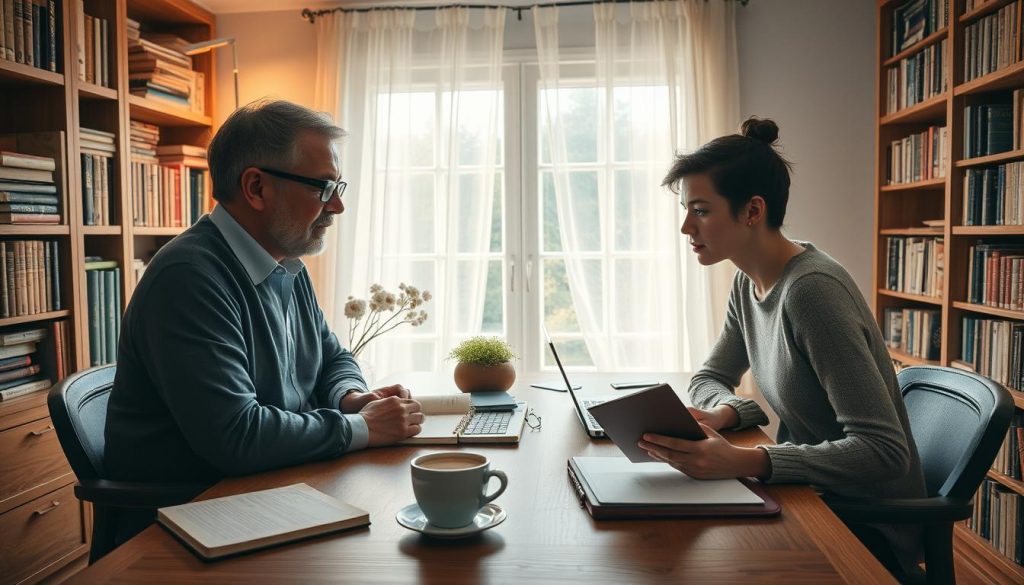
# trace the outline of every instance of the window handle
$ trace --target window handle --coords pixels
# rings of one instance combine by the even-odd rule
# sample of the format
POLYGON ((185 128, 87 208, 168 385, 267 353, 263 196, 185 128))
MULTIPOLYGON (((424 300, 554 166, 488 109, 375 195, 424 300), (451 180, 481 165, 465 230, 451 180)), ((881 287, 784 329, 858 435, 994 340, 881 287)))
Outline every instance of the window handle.
POLYGON ((514 255, 510 257, 510 292, 513 293, 515 292, 515 275, 516 261, 514 255))
POLYGON ((526 290, 527 294, 531 292, 531 279, 533 260, 533 255, 529 254, 527 259, 525 271, 526 290))

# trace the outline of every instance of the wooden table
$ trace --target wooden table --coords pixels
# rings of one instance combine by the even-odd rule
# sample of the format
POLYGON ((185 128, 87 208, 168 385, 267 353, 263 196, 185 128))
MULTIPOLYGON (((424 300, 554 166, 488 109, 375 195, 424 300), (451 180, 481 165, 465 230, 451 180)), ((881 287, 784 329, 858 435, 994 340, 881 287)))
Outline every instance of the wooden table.
MULTIPOLYGON (((351 454, 339 459, 222 481, 201 495, 202 499, 302 482, 370 511, 371 526, 211 563, 202 562, 157 525, 151 527, 75 577, 73 582, 176 583, 419 583, 438 584, 465 583, 698 583, 892 583, 896 582, 807 486, 771 486, 768 491, 784 507, 780 517, 769 519, 594 521, 580 506, 566 479, 566 460, 572 455, 616 455, 619 450, 607 440, 592 441, 585 435, 566 394, 527 387, 540 378, 520 379, 513 391, 544 419, 541 431, 525 429, 520 445, 456 447, 486 454, 494 467, 508 472, 509 488, 496 502, 509 512, 506 522, 468 541, 435 541, 400 527, 395 520, 396 511, 414 501, 408 463, 416 456, 448 446, 379 448, 351 454)), ((609 374, 574 375, 588 395, 622 395, 608 388, 608 381, 657 379, 670 382, 677 390, 686 388, 686 375, 609 374)), ((432 389, 422 375, 398 378, 416 393, 435 393, 451 388, 450 383, 432 389)), ((730 440, 747 446, 768 441, 758 429, 729 434, 730 440)))

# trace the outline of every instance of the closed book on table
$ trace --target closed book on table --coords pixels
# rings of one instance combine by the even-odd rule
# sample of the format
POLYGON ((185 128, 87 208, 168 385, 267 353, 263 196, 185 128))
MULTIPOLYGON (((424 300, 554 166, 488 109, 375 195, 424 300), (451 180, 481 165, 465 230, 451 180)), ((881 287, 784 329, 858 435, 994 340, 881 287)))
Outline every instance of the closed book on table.
POLYGON ((204 559, 215 559, 332 532, 368 525, 370 521, 368 512, 319 491, 303 483, 282 487, 193 502, 159 509, 157 521, 204 559))
POLYGON ((781 507, 756 480, 747 478, 723 480, 697 480, 689 477, 664 463, 632 463, 623 457, 571 457, 568 462, 568 475, 571 488, 575 491, 580 503, 596 519, 653 518, 697 518, 773 516, 781 512, 781 507))

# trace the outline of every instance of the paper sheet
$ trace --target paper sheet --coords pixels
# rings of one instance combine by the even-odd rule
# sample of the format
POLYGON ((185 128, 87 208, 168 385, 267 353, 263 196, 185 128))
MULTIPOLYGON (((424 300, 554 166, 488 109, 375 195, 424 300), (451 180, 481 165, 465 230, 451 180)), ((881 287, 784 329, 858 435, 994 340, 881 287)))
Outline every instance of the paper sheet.
POLYGON ((694 504, 709 505, 732 504, 762 504, 764 500, 735 479, 721 480, 697 480, 689 477, 665 463, 632 463, 624 457, 575 457, 576 462, 599 503, 604 504, 694 504))

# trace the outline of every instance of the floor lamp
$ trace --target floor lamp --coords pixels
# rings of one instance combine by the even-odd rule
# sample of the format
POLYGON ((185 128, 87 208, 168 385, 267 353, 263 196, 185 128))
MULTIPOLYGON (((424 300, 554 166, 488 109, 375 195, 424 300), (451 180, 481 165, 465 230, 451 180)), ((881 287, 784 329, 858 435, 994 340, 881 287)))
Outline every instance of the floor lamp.
MULTIPOLYGON (((239 106, 239 90, 238 73, 237 54, 235 44, 235 39, 232 37, 223 37, 201 42, 189 44, 185 46, 183 51, 185 55, 192 56, 204 53, 209 52, 215 49, 230 45, 231 48, 234 84, 234 91, 235 109, 237 110, 239 106)), ((212 83, 213 79, 207 82, 212 83)))

